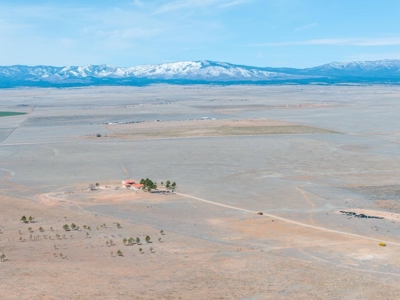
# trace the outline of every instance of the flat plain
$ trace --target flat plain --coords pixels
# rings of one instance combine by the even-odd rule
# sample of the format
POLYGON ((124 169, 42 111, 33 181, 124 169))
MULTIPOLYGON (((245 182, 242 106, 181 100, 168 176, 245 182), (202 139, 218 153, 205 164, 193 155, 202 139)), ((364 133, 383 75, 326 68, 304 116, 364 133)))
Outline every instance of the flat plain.
POLYGON ((179 86, 157 85, 145 87, 101 87, 58 89, 0 89, 0 110, 28 114, 0 117, 0 254, 4 254, 0 263, 0 299, 400 299, 400 118, 400 86, 179 86), (127 189, 120 186, 123 179, 151 178, 162 189, 161 182, 176 181, 176 192, 167 195, 127 189), (21 216, 34 217, 32 222, 21 222, 21 216), (96 182, 99 188, 90 191, 89 185, 96 182))

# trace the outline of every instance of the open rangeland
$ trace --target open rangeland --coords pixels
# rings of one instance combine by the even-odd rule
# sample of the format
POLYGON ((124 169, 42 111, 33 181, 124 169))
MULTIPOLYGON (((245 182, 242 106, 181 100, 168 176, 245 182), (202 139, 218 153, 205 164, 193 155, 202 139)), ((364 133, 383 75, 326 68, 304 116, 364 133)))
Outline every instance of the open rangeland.
POLYGON ((0 299, 398 299, 400 294, 400 150, 399 87, 385 86, 342 87, 302 86, 233 86, 227 87, 158 85, 146 87, 108 87, 65 89, 0 89, 0 110, 27 113, 0 118, 0 268, 0 299), (127 189, 121 185, 122 180, 152 178, 163 191, 167 180, 177 182, 175 193, 163 194, 127 189))

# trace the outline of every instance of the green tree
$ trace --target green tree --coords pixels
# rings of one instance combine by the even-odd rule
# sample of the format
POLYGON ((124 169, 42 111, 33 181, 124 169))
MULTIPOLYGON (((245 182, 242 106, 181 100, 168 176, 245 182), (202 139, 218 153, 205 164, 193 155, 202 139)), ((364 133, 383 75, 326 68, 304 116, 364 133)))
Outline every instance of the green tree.
POLYGON ((66 223, 63 227, 64 230, 66 231, 70 231, 70 229, 68 225, 66 223))
POLYGON ((119 249, 117 252, 118 257, 119 256, 123 256, 123 254, 119 249))
POLYGON ((174 190, 176 187, 176 183, 174 181, 171 185, 171 186, 174 190))
POLYGON ((124 245, 126 246, 127 242, 127 239, 125 237, 123 240, 124 245))
POLYGON ((21 217, 21 222, 26 223, 27 223, 27 219, 25 215, 21 217))
POLYGON ((146 242, 149 243, 150 243, 151 240, 149 236, 147 235, 145 238, 146 242))
POLYGON ((7 256, 3 253, 0 257, 1 261, 4 262, 6 257, 7 256))
POLYGON ((139 244, 140 242, 140 238, 138 237, 136 237, 136 243, 139 244))

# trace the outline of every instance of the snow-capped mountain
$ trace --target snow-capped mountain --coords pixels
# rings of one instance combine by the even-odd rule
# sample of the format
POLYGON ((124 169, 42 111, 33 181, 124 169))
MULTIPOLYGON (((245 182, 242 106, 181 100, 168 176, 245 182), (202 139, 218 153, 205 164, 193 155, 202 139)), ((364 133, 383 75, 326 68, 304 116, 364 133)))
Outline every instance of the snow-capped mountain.
POLYGON ((343 63, 335 62, 328 64, 323 65, 318 67, 307 69, 310 73, 317 73, 321 75, 325 74, 334 75, 368 76, 377 77, 400 76, 400 60, 380 60, 376 61, 367 61, 345 62, 343 63))
POLYGON ((0 86, 4 87, 11 86, 59 86, 119 84, 126 85, 148 84, 155 82, 177 83, 181 84, 188 83, 217 83, 221 84, 254 83, 262 84, 271 83, 340 83, 346 82, 351 83, 365 82, 378 83, 400 83, 400 60, 381 60, 379 61, 371 61, 340 63, 336 62, 316 67, 303 69, 257 67, 231 64, 222 62, 206 61, 185 61, 155 65, 145 65, 126 68, 103 65, 71 66, 64 67, 44 66, 25 66, 21 65, 9 66, 0 66, 0 86))
POLYGON ((284 77, 288 75, 282 73, 266 71, 261 68, 236 65, 226 63, 207 61, 184 61, 182 62, 170 63, 158 65, 145 65, 126 69, 126 75, 129 76, 153 78, 178 79, 205 80, 264 80, 276 77, 284 77))
POLYGON ((242 66, 225 63, 206 61, 183 61, 181 62, 169 63, 157 65, 145 65, 132 67, 128 68, 112 67, 105 65, 71 66, 66 67, 36 66, 31 67, 25 66, 20 66, 0 67, 0 77, 20 77, 36 79, 59 79, 86 78, 90 77, 99 78, 136 78, 168 79, 211 80, 248 80, 254 79, 263 80, 275 77, 287 77, 288 74, 266 71, 262 68, 256 67, 242 66))

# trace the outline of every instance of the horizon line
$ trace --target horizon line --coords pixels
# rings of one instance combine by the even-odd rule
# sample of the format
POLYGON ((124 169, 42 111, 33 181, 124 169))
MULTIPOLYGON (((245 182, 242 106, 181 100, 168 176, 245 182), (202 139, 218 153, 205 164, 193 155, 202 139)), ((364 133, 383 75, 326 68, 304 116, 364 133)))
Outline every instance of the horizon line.
POLYGON ((4 65, 0 65, 0 67, 13 67, 17 66, 36 67, 53 67, 58 68, 77 67, 104 66, 114 68, 119 68, 126 69, 143 66, 157 66, 169 64, 173 64, 186 62, 193 62, 197 63, 202 62, 208 62, 241 66, 260 68, 270 68, 279 69, 283 68, 296 69, 305 69, 317 67, 332 64, 339 63, 351 63, 370 62, 393 61, 400 61, 400 58, 396 59, 390 58, 385 58, 387 59, 367 60, 340 61, 333 61, 309 67, 300 68, 296 67, 285 67, 283 66, 277 67, 261 66, 249 65, 238 63, 233 63, 224 61, 210 60, 204 59, 206 60, 184 60, 167 62, 156 64, 141 64, 124 67, 122 66, 117 66, 106 64, 85 64, 81 65, 77 64, 73 65, 74 64, 60 66, 48 64, 20 64, 4 65))

